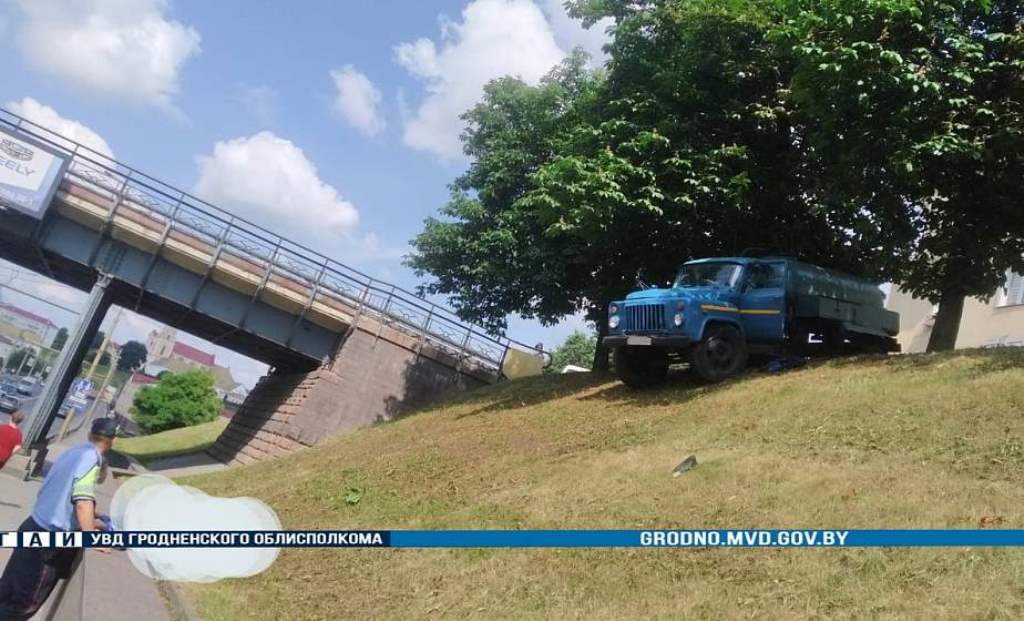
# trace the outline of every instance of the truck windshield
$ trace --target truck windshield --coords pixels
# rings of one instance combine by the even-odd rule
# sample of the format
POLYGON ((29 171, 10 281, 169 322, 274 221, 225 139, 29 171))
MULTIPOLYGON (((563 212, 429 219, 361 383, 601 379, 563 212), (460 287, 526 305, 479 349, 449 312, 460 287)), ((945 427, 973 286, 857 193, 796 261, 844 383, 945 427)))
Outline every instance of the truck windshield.
POLYGON ((732 287, 738 282, 741 271, 741 266, 734 263, 697 263, 682 266, 673 287, 688 287, 709 286, 732 287))

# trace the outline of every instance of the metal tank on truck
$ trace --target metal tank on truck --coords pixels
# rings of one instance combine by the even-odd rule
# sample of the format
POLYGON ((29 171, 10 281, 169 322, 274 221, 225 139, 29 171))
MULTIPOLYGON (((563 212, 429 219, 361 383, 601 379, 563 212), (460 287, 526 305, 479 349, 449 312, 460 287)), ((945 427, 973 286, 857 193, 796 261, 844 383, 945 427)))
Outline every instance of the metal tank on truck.
POLYGON ((621 381, 634 388, 662 383, 672 362, 689 362, 691 371, 705 381, 717 382, 744 369, 751 354, 768 355, 832 356, 856 353, 881 353, 900 350, 894 337, 899 331, 899 315, 884 308, 884 295, 876 284, 864 279, 781 256, 703 258, 683 264, 670 288, 643 289, 609 305, 608 335, 602 341, 613 350, 615 368, 621 381))

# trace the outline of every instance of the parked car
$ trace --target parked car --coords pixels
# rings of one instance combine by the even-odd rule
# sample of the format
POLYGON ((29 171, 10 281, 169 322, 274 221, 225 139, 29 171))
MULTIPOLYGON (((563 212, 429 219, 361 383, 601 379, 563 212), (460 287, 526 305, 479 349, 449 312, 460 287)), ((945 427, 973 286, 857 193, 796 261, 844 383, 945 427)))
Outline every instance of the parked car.
POLYGON ((625 385, 636 388, 665 382, 670 362, 688 362, 692 372, 706 382, 716 382, 743 370, 750 354, 803 356, 898 351, 899 315, 884 308, 882 291, 871 281, 784 257, 754 256, 699 259, 685 263, 668 289, 649 288, 631 293, 624 299, 609 304, 608 335, 602 343, 613 349, 616 372, 625 385))
POLYGON ((21 400, 17 395, 17 388, 15 384, 11 383, 0 383, 0 411, 11 413, 21 408, 21 400))
POLYGON ((17 385, 17 393, 24 395, 32 395, 37 385, 35 378, 27 377, 20 380, 17 385))

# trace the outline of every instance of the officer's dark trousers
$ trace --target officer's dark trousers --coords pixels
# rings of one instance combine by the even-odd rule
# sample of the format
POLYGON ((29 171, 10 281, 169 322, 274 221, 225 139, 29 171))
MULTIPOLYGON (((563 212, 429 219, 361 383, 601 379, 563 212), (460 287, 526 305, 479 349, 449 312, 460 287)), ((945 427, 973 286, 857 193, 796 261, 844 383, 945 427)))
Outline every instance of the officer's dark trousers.
MULTIPOLYGON (((76 549, 32 548, 19 548, 14 549, 0 580, 0 621, 21 621, 30 619, 47 600, 58 580, 67 577, 77 555, 81 551, 76 549)), ((29 517, 19 526, 19 531, 45 531, 29 517)))

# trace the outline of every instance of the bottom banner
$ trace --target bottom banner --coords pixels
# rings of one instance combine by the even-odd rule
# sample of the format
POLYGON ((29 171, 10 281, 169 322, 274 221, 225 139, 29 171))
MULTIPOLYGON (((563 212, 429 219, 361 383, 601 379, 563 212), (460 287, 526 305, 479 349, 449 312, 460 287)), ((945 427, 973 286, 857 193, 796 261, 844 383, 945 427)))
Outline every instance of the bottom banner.
POLYGON ((0 547, 11 548, 23 547, 206 548, 257 547, 271 548, 292 547, 339 548, 364 547, 419 548, 645 548, 770 547, 821 547, 844 548, 869 547, 993 547, 1024 546, 1024 530, 884 530, 756 529, 666 529, 658 530, 386 530, 360 531, 324 530, 242 531, 134 531, 53 533, 47 532, 0 532, 0 547))

